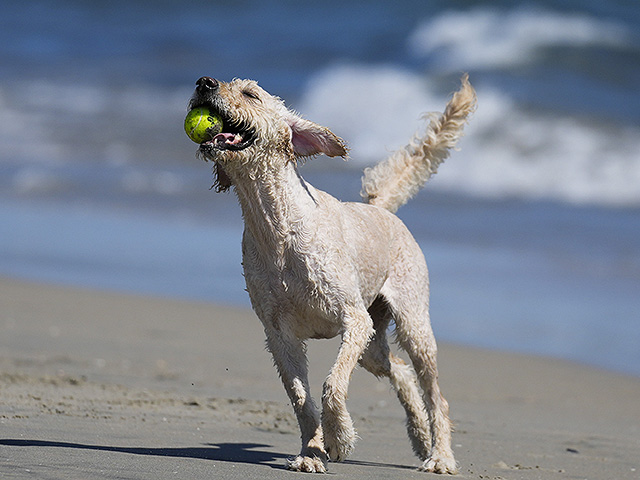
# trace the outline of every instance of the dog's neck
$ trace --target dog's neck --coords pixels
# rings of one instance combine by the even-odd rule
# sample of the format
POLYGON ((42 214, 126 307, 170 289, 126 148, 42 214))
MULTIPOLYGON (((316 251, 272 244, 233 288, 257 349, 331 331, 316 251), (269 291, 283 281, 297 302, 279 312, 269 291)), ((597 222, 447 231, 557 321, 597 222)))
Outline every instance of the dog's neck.
POLYGON ((243 214, 245 225, 245 231, 249 232, 260 246, 267 250, 275 251, 280 249, 292 235, 299 234, 304 226, 301 221, 304 217, 306 210, 316 208, 315 190, 303 180, 298 171, 295 161, 291 160, 276 168, 272 167, 263 171, 254 171, 249 175, 240 175, 236 172, 230 172, 243 214))

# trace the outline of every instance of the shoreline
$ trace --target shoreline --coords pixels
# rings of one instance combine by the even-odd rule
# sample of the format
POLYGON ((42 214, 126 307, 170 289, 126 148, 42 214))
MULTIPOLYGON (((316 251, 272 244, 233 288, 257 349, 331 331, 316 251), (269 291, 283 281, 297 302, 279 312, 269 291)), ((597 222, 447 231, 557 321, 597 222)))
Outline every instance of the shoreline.
MULTIPOLYGON (((10 478, 167 478, 281 478, 286 458, 297 453, 299 446, 297 426, 285 394, 265 347, 261 325, 250 310, 200 302, 163 299, 40 284, 0 278, 0 473, 10 478)), ((637 478, 640 471, 640 379, 559 360, 471 348, 441 343, 439 350, 440 383, 456 426, 453 443, 461 478, 620 478, 637 478)), ((388 384, 357 368, 350 385, 348 405, 361 438, 352 457, 343 464, 329 464, 329 471, 343 478, 359 478, 366 473, 381 478, 423 478, 404 431, 403 412, 388 384)), ((311 389, 316 399, 339 345, 335 340, 309 343, 311 389)))

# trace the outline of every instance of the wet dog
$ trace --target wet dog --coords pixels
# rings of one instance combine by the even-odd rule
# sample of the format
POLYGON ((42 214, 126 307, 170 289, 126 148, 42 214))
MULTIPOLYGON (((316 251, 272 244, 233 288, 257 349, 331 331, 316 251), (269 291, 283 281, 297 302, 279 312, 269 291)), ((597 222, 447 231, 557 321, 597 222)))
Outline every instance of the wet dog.
POLYGON ((468 117, 475 107, 475 93, 465 75, 460 90, 454 94, 441 115, 432 115, 425 132, 414 137, 408 145, 365 173, 363 180, 364 203, 344 203, 307 183, 298 172, 298 159, 319 154, 347 156, 346 143, 328 129, 305 119, 286 108, 283 102, 248 79, 225 83, 209 77, 201 77, 188 107, 206 106, 222 117, 224 130, 199 146, 199 156, 215 163, 216 186, 219 192, 233 188, 241 205, 245 226, 242 242, 243 265, 247 288, 254 309, 265 329, 267 345, 296 414, 301 431, 302 447, 300 454, 288 462, 289 469, 310 472, 326 472, 327 460, 343 461, 353 450, 357 435, 345 404, 350 375, 358 363, 376 376, 388 376, 407 415, 407 430, 414 451, 423 462, 420 470, 441 473, 456 473, 456 465, 451 446, 451 428, 447 403, 439 390, 436 360, 436 344, 429 321, 429 290, 427 266, 422 251, 405 226, 393 213, 422 187, 458 140, 468 117), (306 340, 317 338, 329 338, 341 335, 338 356, 323 385, 321 410, 311 397, 307 374, 306 340), (390 352, 386 329, 393 320, 399 344, 407 353, 414 368, 390 352))

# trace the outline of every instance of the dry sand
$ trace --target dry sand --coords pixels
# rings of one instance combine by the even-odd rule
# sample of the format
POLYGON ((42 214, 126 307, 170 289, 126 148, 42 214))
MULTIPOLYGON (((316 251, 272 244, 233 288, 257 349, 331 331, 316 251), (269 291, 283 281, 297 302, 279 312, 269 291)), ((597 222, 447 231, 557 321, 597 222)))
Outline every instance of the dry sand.
MULTIPOLYGON (((284 470, 285 458, 297 452, 299 444, 297 428, 285 395, 264 346, 261 326, 251 312, 209 304, 157 299, 32 284, 0 278, 0 479, 208 479, 293 478, 300 475, 284 470)), ((470 349, 441 344, 439 356, 441 386, 450 403, 455 426, 454 449, 461 469, 458 478, 515 479, 640 479, 640 380, 555 360, 470 349)), ((413 456, 403 428, 403 413, 387 384, 358 369, 353 376, 348 404, 361 438, 352 457, 345 463, 328 465, 336 478, 439 478, 415 471, 419 461, 413 456)), ((336 352, 337 341, 317 341, 310 345, 312 379, 316 396, 336 352)))

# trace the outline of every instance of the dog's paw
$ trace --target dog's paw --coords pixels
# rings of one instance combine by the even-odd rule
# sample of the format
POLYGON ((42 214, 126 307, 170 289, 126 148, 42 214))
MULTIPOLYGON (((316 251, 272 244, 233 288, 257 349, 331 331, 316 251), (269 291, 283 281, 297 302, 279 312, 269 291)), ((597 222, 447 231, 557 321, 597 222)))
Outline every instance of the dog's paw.
POLYGON ((294 471, 310 473, 326 473, 327 469, 326 460, 316 456, 307 456, 299 455, 296 457, 287 461, 287 468, 294 471))
POLYGON ((419 470, 425 472, 443 474, 455 474, 458 472, 457 465, 453 456, 451 455, 440 455, 436 453, 431 455, 428 459, 427 458, 419 469, 419 470))
POLYGON ((348 418, 338 425, 334 423, 330 426, 327 424, 323 425, 324 437, 324 447, 331 461, 340 462, 344 460, 354 451, 357 435, 350 418, 348 418))

